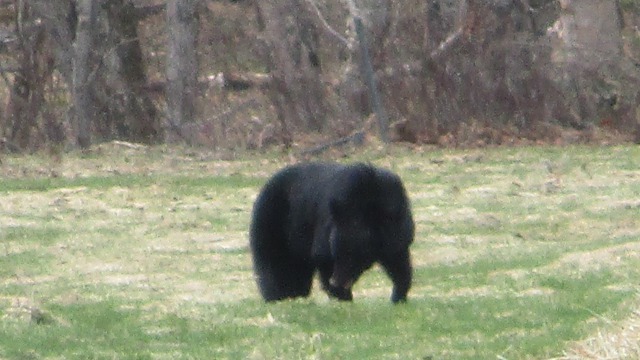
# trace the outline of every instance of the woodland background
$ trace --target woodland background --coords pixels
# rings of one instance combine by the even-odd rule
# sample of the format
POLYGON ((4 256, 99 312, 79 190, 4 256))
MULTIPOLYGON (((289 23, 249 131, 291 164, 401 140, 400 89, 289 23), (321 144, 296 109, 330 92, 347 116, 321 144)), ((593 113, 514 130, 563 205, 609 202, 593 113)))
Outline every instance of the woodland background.
POLYGON ((525 143, 640 142, 640 0, 403 0, 266 0, 0 0, 0 152, 28 152, 47 149, 57 152, 114 140, 138 143, 185 143, 216 149, 263 149, 272 147, 320 149, 370 138, 444 146, 481 146, 525 143))

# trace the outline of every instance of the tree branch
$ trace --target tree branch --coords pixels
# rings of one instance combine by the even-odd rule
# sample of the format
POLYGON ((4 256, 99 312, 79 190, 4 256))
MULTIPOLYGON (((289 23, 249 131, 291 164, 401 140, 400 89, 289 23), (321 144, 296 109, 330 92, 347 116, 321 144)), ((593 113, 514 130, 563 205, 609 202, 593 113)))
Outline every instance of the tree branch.
POLYGON ((161 3, 161 4, 138 6, 135 7, 136 12, 136 16, 138 20, 143 20, 148 17, 158 15, 163 13, 166 9, 166 3, 161 3))
POLYGON ((316 25, 321 25, 319 26, 328 37, 336 39, 340 43, 344 46, 348 48, 350 42, 346 38, 341 35, 329 25, 318 8, 312 0, 303 0, 303 2, 307 4, 309 10, 315 14, 316 25))
POLYGON ((430 60, 434 60, 439 57, 446 52, 458 42, 462 37, 465 31, 463 27, 459 27, 456 31, 452 33, 444 40, 429 54, 430 60))
POLYGON ((358 131, 358 132, 342 138, 326 143, 309 148, 301 151, 298 155, 305 156, 314 156, 318 155, 331 148, 344 146, 350 143, 352 143, 357 146, 361 145, 364 141, 365 134, 364 131, 358 131))

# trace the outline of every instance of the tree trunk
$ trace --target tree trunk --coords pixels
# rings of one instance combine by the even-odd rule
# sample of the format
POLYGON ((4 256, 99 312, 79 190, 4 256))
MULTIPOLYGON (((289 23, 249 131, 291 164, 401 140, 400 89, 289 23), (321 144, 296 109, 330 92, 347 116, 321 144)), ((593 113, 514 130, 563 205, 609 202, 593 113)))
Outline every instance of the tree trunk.
POLYGON ((55 59, 55 67, 61 74, 67 85, 71 88, 73 83, 72 76, 74 51, 72 47, 75 40, 77 25, 77 12, 73 0, 31 0, 30 4, 33 10, 34 16, 41 20, 46 32, 50 38, 53 45, 53 52, 55 59))
POLYGON ((188 141, 192 141, 181 133, 182 125, 194 121, 196 116, 196 99, 198 95, 198 65, 196 47, 198 28, 198 19, 197 12, 198 0, 170 0, 167 4, 167 31, 169 39, 166 73, 167 79, 166 95, 168 119, 173 130, 188 141))
POLYGON ((142 53, 141 44, 137 29, 138 19, 135 7, 131 1, 119 0, 107 0, 105 6, 107 14, 108 22, 112 30, 115 42, 116 56, 111 62, 110 74, 108 74, 108 80, 115 90, 111 95, 111 102, 118 107, 124 118, 124 122, 120 123, 119 136, 132 141, 147 143, 153 143, 161 140, 163 133, 160 122, 159 113, 145 89, 147 81, 146 68, 142 53))
POLYGON ((589 128, 595 125, 602 125, 614 127, 627 131, 635 127, 635 110, 638 93, 638 71, 624 59, 622 36, 623 20, 618 0, 564 0, 560 2, 561 8, 560 17, 548 31, 552 46, 552 59, 561 75, 557 81, 571 107, 576 119, 571 125, 578 128, 589 128))
POLYGON ((18 150, 24 150, 37 147, 42 144, 45 138, 38 121, 45 103, 45 86, 50 79, 53 69, 53 63, 47 48, 45 29, 34 19, 30 5, 25 2, 18 2, 16 10, 16 30, 18 41, 17 59, 18 65, 10 91, 8 104, 5 116, 5 122, 8 129, 7 140, 18 150))
POLYGON ((562 0, 561 5, 561 15, 550 31, 557 36, 557 40, 554 44, 553 50, 553 60, 557 62, 565 62, 572 66, 578 65, 582 68, 596 68, 604 63, 618 60, 622 52, 622 39, 621 35, 622 21, 618 2, 613 0, 562 0))
POLYGON ((95 35, 94 31, 96 20, 96 7, 93 0, 79 0, 77 4, 78 19, 76 37, 74 45, 73 68, 73 86, 72 90, 74 107, 77 118, 77 141, 81 148, 86 149, 91 145, 91 130, 96 108, 91 95, 92 89, 90 76, 92 63, 91 58, 91 52, 94 45, 95 35))

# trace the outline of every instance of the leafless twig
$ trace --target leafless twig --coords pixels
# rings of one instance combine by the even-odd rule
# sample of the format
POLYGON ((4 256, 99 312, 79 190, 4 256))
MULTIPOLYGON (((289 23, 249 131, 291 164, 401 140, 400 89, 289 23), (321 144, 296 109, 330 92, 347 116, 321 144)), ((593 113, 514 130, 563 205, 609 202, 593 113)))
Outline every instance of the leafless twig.
POLYGON ((313 12, 316 16, 316 17, 325 33, 331 37, 339 41, 343 46, 348 47, 350 42, 346 38, 341 35, 329 25, 318 8, 312 0, 305 0, 305 2, 313 12))
POLYGON ((437 48, 433 50, 430 54, 430 59, 434 59, 438 57, 444 53, 456 43, 461 38, 464 33, 464 29, 461 27, 451 34, 443 41, 439 44, 437 48))

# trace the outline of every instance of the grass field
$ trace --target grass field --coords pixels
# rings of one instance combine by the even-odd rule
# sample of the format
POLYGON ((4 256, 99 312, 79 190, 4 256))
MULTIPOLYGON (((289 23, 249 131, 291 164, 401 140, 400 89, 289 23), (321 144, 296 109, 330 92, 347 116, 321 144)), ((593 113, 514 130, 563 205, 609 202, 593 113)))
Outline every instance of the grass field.
POLYGON ((368 161, 397 171, 405 181, 418 229, 412 250, 416 278, 407 303, 395 306, 389 302, 391 284, 380 269, 372 269, 355 285, 353 304, 331 301, 316 287, 311 298, 266 305, 260 300, 253 277, 247 245, 247 231, 252 203, 266 178, 290 159, 276 154, 239 156, 227 161, 214 154, 181 149, 135 147, 116 143, 100 146, 89 154, 69 153, 56 163, 44 155, 2 156, 0 167, 0 359, 564 359, 640 358, 640 146, 507 148, 481 150, 375 149, 354 153, 340 161, 368 161))

